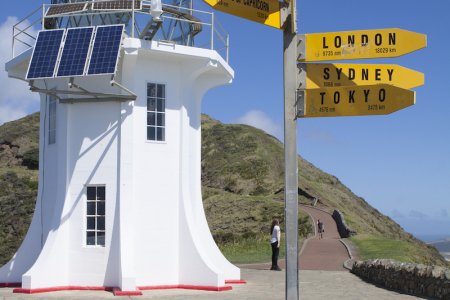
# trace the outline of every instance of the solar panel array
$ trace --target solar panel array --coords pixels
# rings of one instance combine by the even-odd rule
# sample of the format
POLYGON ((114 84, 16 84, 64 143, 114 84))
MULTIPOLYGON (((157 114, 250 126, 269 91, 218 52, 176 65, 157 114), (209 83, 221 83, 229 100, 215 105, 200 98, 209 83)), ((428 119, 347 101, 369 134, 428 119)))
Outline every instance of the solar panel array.
POLYGON ((110 25, 108 26, 69 28, 66 35, 64 29, 40 31, 38 35, 26 78, 31 79, 74 76, 109 74, 115 74, 118 60, 124 25, 110 25))
POLYGON ((56 5, 52 5, 48 10, 46 16, 50 16, 64 14, 84 11, 86 8, 86 4, 88 3, 66 3, 68 4, 56 5))
MULTIPOLYGON (((93 9, 96 10, 131 10, 133 7, 133 1, 131 0, 112 0, 110 1, 98 1, 93 3, 93 9)), ((134 0, 134 4, 135 2, 134 9, 139 10, 143 9, 142 8, 142 2, 138 0, 134 0)))
POLYGON ((119 49, 122 35, 123 27, 121 26, 103 26, 97 28, 97 30, 94 43, 91 57, 88 72, 89 75, 98 74, 106 74, 115 73, 115 69, 117 64, 118 56, 117 54, 119 49))
POLYGON ((94 29, 93 27, 88 27, 86 28, 72 28, 67 30, 67 34, 57 74, 58 77, 67 76, 83 76, 87 57, 94 29))
POLYGON ((46 78, 53 77, 59 53, 60 47, 64 34, 65 30, 63 28, 58 30, 40 31, 38 35, 27 75, 27 79, 46 78))

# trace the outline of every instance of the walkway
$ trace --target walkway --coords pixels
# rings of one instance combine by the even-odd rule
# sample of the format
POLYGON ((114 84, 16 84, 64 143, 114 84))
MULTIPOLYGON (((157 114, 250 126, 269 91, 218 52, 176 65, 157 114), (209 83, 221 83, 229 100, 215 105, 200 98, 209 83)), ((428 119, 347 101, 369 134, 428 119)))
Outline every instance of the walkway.
MULTIPOLYGON (((10 288, 0 288, 0 300, 33 300, 37 299, 56 300, 83 300, 126 299, 145 300, 149 299, 166 300, 277 300, 284 300, 285 282, 285 272, 277 272, 265 270, 257 270, 241 269, 243 278, 248 281, 245 285, 233 285, 233 290, 222 292, 214 292, 187 290, 174 290, 144 291, 143 296, 135 297, 114 297, 111 292, 95 291, 68 291, 29 295, 13 294, 10 288)), ((319 300, 323 299, 344 300, 358 300, 362 299, 373 300, 404 300, 421 299, 415 297, 386 290, 364 282, 356 276, 348 272, 324 271, 300 271, 299 278, 300 282, 299 287, 300 299, 305 300, 319 300)))
POLYGON ((323 239, 319 239, 318 235, 308 240, 305 245, 303 250, 300 255, 299 264, 301 270, 316 270, 339 271, 344 271, 343 262, 350 258, 346 248, 340 240, 340 236, 335 222, 331 215, 318 209, 308 206, 301 205, 299 208, 309 214, 313 219, 315 225, 319 218, 324 224, 324 228, 323 239))
MULTIPOLYGON (((324 224, 325 231, 323 234, 323 239, 319 239, 317 235, 306 241, 299 258, 299 269, 304 270, 340 271, 344 271, 346 270, 343 266, 344 261, 350 258, 344 245, 340 242, 340 238, 335 221, 328 213, 312 207, 300 205, 299 208, 309 214, 313 220, 315 225, 320 218, 324 224)), ((265 270, 270 269, 271 263, 246 264, 240 265, 240 267, 252 269, 265 270)), ((279 259, 279 266, 283 269, 285 269, 285 259, 279 259)))

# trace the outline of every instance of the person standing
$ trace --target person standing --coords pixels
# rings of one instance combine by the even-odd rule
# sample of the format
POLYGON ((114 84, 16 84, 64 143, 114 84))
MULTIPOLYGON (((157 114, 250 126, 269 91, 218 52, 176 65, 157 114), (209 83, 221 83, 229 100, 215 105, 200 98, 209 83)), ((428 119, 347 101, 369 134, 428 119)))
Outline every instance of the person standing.
POLYGON ((278 260, 280 244, 281 234, 281 230, 279 224, 279 220, 275 218, 274 218, 272 222, 271 229, 271 238, 272 258, 272 266, 270 270, 281 271, 281 269, 278 265, 278 260))
POLYGON ((319 235, 319 239, 322 239, 323 238, 324 226, 323 222, 319 219, 318 218, 317 225, 319 235))

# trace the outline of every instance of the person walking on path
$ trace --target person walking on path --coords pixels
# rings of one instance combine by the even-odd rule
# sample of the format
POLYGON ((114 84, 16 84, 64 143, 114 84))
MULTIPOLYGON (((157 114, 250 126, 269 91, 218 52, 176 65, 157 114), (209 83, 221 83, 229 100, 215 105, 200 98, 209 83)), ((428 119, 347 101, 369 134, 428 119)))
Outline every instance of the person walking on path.
POLYGON ((281 269, 278 265, 278 260, 280 244, 281 232, 278 219, 274 218, 272 222, 271 229, 271 238, 272 258, 272 266, 270 270, 281 271, 281 269))
POLYGON ((322 239, 323 238, 324 226, 323 222, 319 219, 318 218, 317 224, 319 236, 319 239, 322 239))

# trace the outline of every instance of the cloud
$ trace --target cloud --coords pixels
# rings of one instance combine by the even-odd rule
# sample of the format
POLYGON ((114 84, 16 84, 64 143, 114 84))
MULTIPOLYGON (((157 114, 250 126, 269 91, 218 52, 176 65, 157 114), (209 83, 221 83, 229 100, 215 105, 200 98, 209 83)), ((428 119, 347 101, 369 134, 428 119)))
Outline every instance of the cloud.
POLYGON ((283 132, 280 125, 276 123, 268 116, 264 112, 257 110, 251 110, 236 120, 235 123, 249 125, 260 129, 271 135, 276 137, 282 141, 282 136, 283 132))
MULTIPOLYGON (((30 92, 28 85, 24 82, 17 79, 8 78, 7 72, 4 69, 5 63, 10 60, 12 56, 11 49, 11 35, 13 26, 18 22, 18 18, 9 16, 0 26, 0 36, 4 37, 4 42, 0 44, 0 72, 0 125, 6 122, 14 120, 27 115, 35 111, 39 110, 39 94, 30 92)), ((18 45, 16 49, 16 53, 26 50, 26 46, 22 45, 18 45)), ((28 33, 35 36, 37 31, 32 28, 28 33)), ((26 28, 29 24, 24 23, 21 28, 26 28)), ((25 40, 26 42, 30 43, 30 40, 25 40)))
POLYGON ((429 217, 425 214, 419 211, 415 210, 411 210, 408 215, 410 218, 421 219, 425 219, 429 217))

